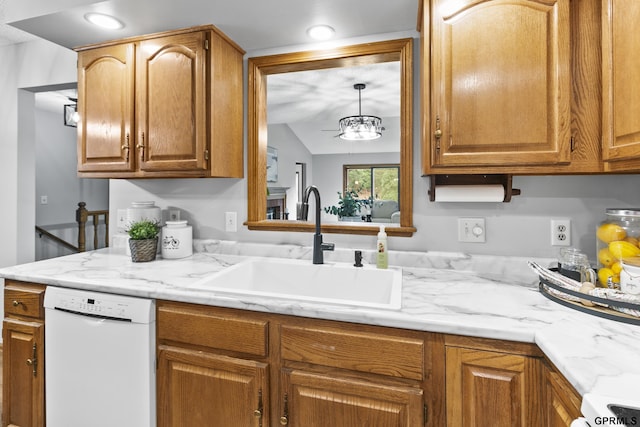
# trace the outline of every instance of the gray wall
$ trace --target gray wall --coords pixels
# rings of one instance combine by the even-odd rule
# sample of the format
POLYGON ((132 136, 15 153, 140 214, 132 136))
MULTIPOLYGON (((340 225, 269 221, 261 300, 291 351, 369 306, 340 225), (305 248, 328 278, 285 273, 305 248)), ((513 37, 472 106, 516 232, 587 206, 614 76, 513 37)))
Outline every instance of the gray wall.
MULTIPOLYGON (((35 117, 36 189, 36 202, 35 206, 36 224, 73 244, 77 244, 77 224, 74 219, 78 202, 84 201, 88 210, 108 210, 108 179, 81 179, 77 177, 77 130, 73 127, 64 126, 62 118, 62 103, 57 111, 39 107, 36 99, 35 117), (40 204, 41 196, 47 196, 48 204, 40 204)), ((69 250, 45 237, 41 238, 36 235, 35 252, 35 259, 39 260, 69 254, 69 250)), ((88 248, 92 248, 92 230, 87 233, 88 248)), ((37 93, 35 98, 42 97, 45 93, 37 93)), ((99 231, 104 232, 104 226, 99 231)))
POLYGON ((313 169, 311 154, 298 138, 286 124, 274 124, 268 126, 269 146, 278 150, 278 181, 274 183, 266 183, 270 186, 290 188, 287 191, 287 204, 286 208, 290 214, 289 219, 295 220, 296 214, 295 173, 296 162, 301 163, 307 163, 307 182, 311 182, 311 176, 313 169))

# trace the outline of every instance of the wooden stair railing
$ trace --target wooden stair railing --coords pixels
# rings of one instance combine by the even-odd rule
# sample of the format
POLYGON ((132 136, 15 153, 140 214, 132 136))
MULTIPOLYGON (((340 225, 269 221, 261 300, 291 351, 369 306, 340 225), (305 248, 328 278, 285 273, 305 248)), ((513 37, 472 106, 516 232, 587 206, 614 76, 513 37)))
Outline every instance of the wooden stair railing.
POLYGON ((78 251, 82 252, 86 251, 86 224, 89 217, 92 217, 93 231, 93 247, 97 248, 99 243, 98 234, 98 227, 101 215, 104 219, 105 227, 105 247, 109 247, 109 211, 105 210, 87 211, 85 202, 79 202, 76 212, 76 220, 78 224, 78 251))
POLYGON ((85 202, 79 202, 76 212, 76 221, 78 225, 78 245, 76 246, 53 234, 41 227, 35 226, 36 231, 39 233, 40 237, 44 235, 67 248, 75 252, 82 252, 86 251, 86 224, 90 216, 92 220, 93 230, 93 245, 94 249, 98 248, 99 238, 98 228, 101 216, 104 220, 105 228, 105 238, 104 236, 105 247, 109 247, 109 233, 108 229, 109 223, 109 211, 105 210, 87 211, 85 202))

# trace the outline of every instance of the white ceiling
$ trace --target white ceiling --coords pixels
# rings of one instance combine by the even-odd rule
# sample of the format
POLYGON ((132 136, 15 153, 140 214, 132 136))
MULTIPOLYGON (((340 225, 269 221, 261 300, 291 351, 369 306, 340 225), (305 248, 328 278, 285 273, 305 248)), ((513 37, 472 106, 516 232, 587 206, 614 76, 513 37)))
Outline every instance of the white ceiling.
POLYGON ((0 0, 0 18, 12 26, 69 48, 114 39, 205 24, 214 24, 247 51, 312 43, 305 32, 313 24, 327 24, 335 28, 337 39, 415 30, 417 21, 418 0, 179 0, 112 0, 97 2, 93 0, 0 0), (97 29, 82 18, 89 12, 103 12, 115 16, 125 24, 125 28, 114 32, 97 29))
MULTIPOLYGON (((214 24, 249 53, 282 49, 292 45, 297 50, 331 46, 312 41, 305 32, 313 24, 329 24, 336 30, 334 41, 400 32, 415 32, 419 0, 179 0, 111 0, 99 2, 92 0, 0 0, 0 45, 28 41, 39 37, 68 48, 126 37, 204 24, 214 24), (99 30, 83 19, 87 12, 103 12, 113 15, 125 23, 125 29, 114 31, 99 30)), ((399 108, 399 68, 393 64, 380 64, 375 66, 307 73, 303 75, 298 73, 269 77, 269 122, 274 123, 287 123, 292 130, 308 147, 312 153, 320 153, 342 141, 334 137, 338 121, 342 116, 357 114, 357 91, 352 88, 355 83, 364 83, 368 86, 362 93, 362 113, 381 116, 385 129, 385 139, 397 141, 399 108)), ((353 151, 348 144, 342 143, 337 150, 353 151)), ((69 94, 54 94, 60 103, 69 94)), ((360 150, 370 150, 366 145, 359 145, 360 150)), ((384 146, 379 139, 377 147, 384 146)))

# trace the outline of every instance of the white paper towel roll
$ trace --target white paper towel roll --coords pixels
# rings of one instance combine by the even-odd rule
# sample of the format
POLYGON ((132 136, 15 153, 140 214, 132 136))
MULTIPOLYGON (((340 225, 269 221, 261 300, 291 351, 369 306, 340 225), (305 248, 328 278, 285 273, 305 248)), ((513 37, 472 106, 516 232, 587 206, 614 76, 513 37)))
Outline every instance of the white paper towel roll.
POLYGON ((494 185, 448 185, 436 186, 435 198, 435 202, 503 202, 505 195, 504 187, 499 184, 494 185))

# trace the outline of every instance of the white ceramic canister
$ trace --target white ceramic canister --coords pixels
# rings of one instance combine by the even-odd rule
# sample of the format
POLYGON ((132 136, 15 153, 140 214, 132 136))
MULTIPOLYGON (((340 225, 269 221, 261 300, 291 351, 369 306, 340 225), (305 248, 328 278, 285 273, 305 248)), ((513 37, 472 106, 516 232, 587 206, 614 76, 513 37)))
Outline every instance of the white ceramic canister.
POLYGON ((620 290, 624 293, 639 295, 640 293, 640 259, 639 257, 622 260, 622 269, 620 272, 620 290))
POLYGON ((157 222, 160 225, 162 221, 162 215, 160 207, 155 206, 155 202, 151 201, 142 201, 140 202, 132 202, 131 207, 127 208, 127 226, 132 223, 137 221, 144 220, 149 220, 157 222))
POLYGON ((185 219, 180 221, 167 221, 162 229, 161 238, 161 253, 163 258, 168 259, 172 259, 183 258, 192 255, 193 251, 192 244, 192 228, 185 219))

